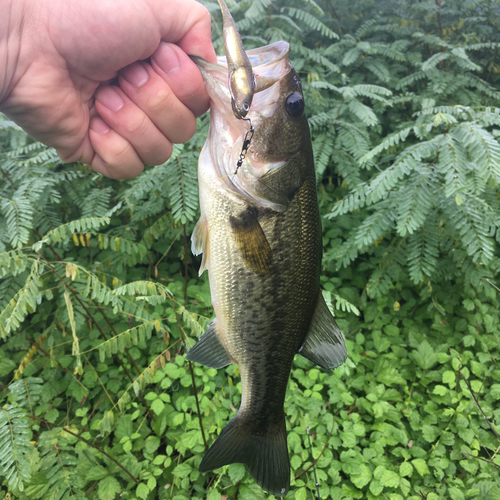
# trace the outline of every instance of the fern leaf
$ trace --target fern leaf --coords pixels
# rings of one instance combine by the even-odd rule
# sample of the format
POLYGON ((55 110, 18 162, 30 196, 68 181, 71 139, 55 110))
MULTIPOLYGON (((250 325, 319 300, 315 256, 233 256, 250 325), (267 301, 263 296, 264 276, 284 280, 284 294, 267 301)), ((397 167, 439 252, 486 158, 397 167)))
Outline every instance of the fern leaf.
POLYGON ((272 0, 255 0, 251 2, 250 6, 245 13, 245 17, 250 18, 256 18, 260 16, 265 13, 266 9, 268 9, 272 3, 272 0))
POLYGON ((197 172, 196 162, 194 158, 185 156, 179 156, 170 165, 168 192, 171 204, 173 218, 175 222, 179 221, 183 224, 193 220, 198 210, 198 195, 197 172))
POLYGON ((155 327, 153 321, 147 321, 135 327, 130 328, 98 345, 95 349, 98 349, 101 363, 104 363, 106 358, 118 353, 123 353, 126 348, 130 348, 132 345, 136 345, 140 342, 145 342, 151 339, 152 333, 155 327))
POLYGON ((8 236, 11 245, 15 248, 20 248, 29 241, 30 232, 33 227, 32 222, 34 211, 30 200, 15 195, 12 199, 0 199, 0 211, 6 219, 8 236))
POLYGON ((23 491, 26 484, 30 483, 31 475, 31 467, 28 457, 32 452, 33 448, 30 442, 31 436, 30 421, 24 407, 28 406, 34 410, 33 406, 39 398, 41 378, 28 378, 16 382, 9 387, 10 397, 12 404, 0 408, 0 475, 5 477, 11 490, 16 491, 23 491))
POLYGON ((455 230, 462 247, 472 259, 474 263, 481 263, 488 264, 494 257, 495 246, 492 238, 491 223, 491 215, 484 211, 484 206, 475 196, 471 195, 462 204, 457 205, 454 200, 447 200, 444 207, 449 219, 455 230))
POLYGON ((35 311, 37 303, 41 298, 39 289, 42 285, 39 275, 39 268, 38 261, 33 261, 31 268, 30 274, 24 286, 16 294, 4 310, 0 312, 0 337, 5 338, 13 331, 20 327, 27 315, 35 311))
POLYGON ((23 252, 19 250, 14 250, 4 253, 0 253, 0 279, 8 274, 16 276, 26 270, 29 260, 27 256, 23 252))
POLYGON ((374 126, 378 124, 378 119, 376 115, 373 110, 356 99, 353 98, 348 100, 347 105, 350 111, 355 115, 367 126, 374 126))
POLYGON ((292 7, 282 7, 282 12, 288 11, 290 15, 303 22, 311 29, 319 32, 323 35, 331 39, 339 39, 339 36, 318 19, 311 14, 303 10, 292 7))
POLYGON ((427 220, 426 224, 409 236, 407 245, 408 257, 409 275, 414 284, 418 284, 422 282, 426 276, 428 278, 433 277, 438 261, 440 237, 438 227, 435 222, 427 220))
POLYGON ((399 202, 397 207, 398 217, 396 229, 399 235, 403 237, 414 232, 423 225, 430 210, 433 204, 433 192, 437 184, 432 178, 432 170, 425 168, 418 168, 410 176, 402 191, 398 194, 399 202))
POLYGON ((66 224, 62 225, 47 233, 42 240, 39 241, 32 245, 33 250, 37 252, 46 244, 65 242, 69 240, 75 233, 95 232, 101 227, 110 223, 110 219, 107 217, 92 218, 79 219, 66 224))

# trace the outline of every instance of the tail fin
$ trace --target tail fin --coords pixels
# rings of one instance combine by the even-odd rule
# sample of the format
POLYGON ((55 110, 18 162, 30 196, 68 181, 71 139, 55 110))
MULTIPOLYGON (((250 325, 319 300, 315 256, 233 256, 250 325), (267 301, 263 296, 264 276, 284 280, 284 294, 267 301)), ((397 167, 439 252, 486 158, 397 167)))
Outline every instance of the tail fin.
POLYGON ((277 424, 262 432, 262 429, 255 429, 255 424, 244 419, 238 413, 223 430, 220 435, 204 457, 199 468, 200 472, 207 472, 232 463, 242 463, 246 465, 250 473, 255 480, 263 489, 276 496, 285 496, 290 486, 290 467, 286 436, 286 427, 284 415, 277 424))

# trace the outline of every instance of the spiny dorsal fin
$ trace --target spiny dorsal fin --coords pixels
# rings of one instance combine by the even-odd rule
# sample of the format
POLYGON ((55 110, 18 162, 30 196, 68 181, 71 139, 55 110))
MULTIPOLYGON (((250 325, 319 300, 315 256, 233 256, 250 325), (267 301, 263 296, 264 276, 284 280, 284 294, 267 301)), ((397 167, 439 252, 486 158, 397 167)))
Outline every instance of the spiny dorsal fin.
POLYGON ((299 349, 299 353, 303 356, 319 366, 326 369, 333 369, 341 365, 347 359, 347 353, 342 333, 338 327, 320 291, 315 311, 303 346, 299 349))
POLYGON ((230 217, 230 223, 233 230, 238 248, 246 264, 253 270, 259 273, 269 273, 272 267, 272 252, 269 244, 256 216, 256 209, 249 206, 246 210, 240 213, 238 217, 230 217))
POLYGON ((209 367, 217 369, 222 368, 232 363, 230 357, 219 338, 216 329, 216 319, 210 323, 208 328, 191 350, 187 353, 186 358, 187 360, 196 362, 209 367))

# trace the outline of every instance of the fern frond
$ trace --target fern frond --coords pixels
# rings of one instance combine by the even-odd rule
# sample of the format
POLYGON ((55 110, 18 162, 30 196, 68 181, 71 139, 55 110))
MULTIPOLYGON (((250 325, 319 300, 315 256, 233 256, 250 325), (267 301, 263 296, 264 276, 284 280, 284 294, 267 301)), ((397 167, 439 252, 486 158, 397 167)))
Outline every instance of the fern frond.
POLYGON ((272 3, 272 0, 255 0, 250 3, 250 6, 245 13, 245 18, 256 18, 262 16, 272 3))
POLYGON ((11 245, 16 248, 20 248, 29 241, 30 232, 33 227, 33 218, 34 210, 30 200, 14 195, 13 199, 0 199, 0 211, 6 219, 8 237, 11 245))
POLYGON ((387 295, 389 291, 400 278, 403 272, 403 267, 406 262, 406 256, 401 246, 399 247, 391 247, 386 250, 384 258, 379 267, 372 275, 366 287, 368 295, 373 298, 379 297, 387 295))
POLYGON ((461 247, 471 256, 474 263, 481 263, 487 264, 494 258, 495 245, 492 237, 491 224, 491 215, 484 211, 484 206, 477 197, 471 195, 462 203, 458 206, 454 200, 447 200, 444 204, 444 208, 451 224, 455 228, 457 238, 460 242, 461 247))
POLYGON ((166 214, 161 217, 152 225, 147 229, 143 236, 142 243, 145 245, 147 249, 151 248, 155 239, 158 239, 164 235, 171 230, 172 222, 172 218, 170 214, 166 214))
POLYGON ((39 266, 38 261, 33 261, 28 279, 23 287, 15 295, 4 310, 0 312, 0 337, 5 338, 13 331, 20 327, 26 316, 36 310, 37 303, 42 299, 39 290, 42 284, 39 274, 39 266))
POLYGON ((29 419, 25 407, 34 410, 34 405, 39 399, 41 379, 32 377, 15 382, 9 388, 11 404, 0 408, 0 475, 5 477, 11 490, 16 491, 23 491, 26 484, 30 483, 31 475, 31 466, 28 456, 32 453, 33 448, 30 442, 32 436, 29 419))
POLYGON ((192 334, 196 335, 198 338, 205 331, 207 327, 207 323, 206 318, 203 317, 205 321, 201 324, 198 318, 203 318, 198 314, 192 313, 183 306, 179 306, 177 312, 181 315, 183 320, 188 326, 191 330, 192 334))
POLYGON ((398 202, 397 208, 398 214, 396 229, 399 235, 403 237, 414 232, 423 225, 430 210, 433 204, 433 197, 437 184, 433 177, 432 170, 425 168, 417 168, 410 176, 403 189, 397 194, 398 202))
POLYGON ((435 222, 427 220, 426 224, 409 236, 407 245, 409 274, 413 283, 418 284, 422 282, 425 277, 429 278, 433 276, 437 265, 439 252, 439 244, 441 239, 438 227, 435 222))
POLYGON ((323 35, 331 39, 339 39, 339 36, 318 19, 309 13, 303 10, 292 7, 284 7, 280 10, 283 12, 287 11, 290 15, 303 22, 311 29, 315 31, 319 32, 323 35))
POLYGON ((355 243, 359 251, 363 251, 369 248, 378 240, 386 234, 390 229, 394 227, 394 221, 396 220, 396 216, 394 210, 388 207, 381 207, 365 219, 356 230, 354 237, 355 243))
POLYGON ((83 485, 82 483, 83 477, 78 473, 77 468, 79 462, 73 445, 68 445, 65 438, 64 429, 55 427, 49 431, 42 433, 39 439, 38 444, 41 460, 41 466, 38 473, 33 479, 30 485, 26 490, 27 497, 43 500, 86 500, 85 494, 82 490, 83 485))
POLYGON ((8 274, 16 276, 26 270, 29 260, 27 256, 20 250, 14 250, 4 253, 0 253, 0 279, 8 274))
POLYGON ((342 310, 342 311, 355 314, 356 316, 360 316, 360 311, 356 306, 337 294, 332 294, 331 292, 323 290, 322 293, 326 303, 333 315, 335 315, 335 310, 342 310), (333 299, 335 299, 335 308, 333 305, 333 299))
POLYGON ((179 221, 183 224, 193 220, 198 210, 198 195, 197 172, 197 165, 194 157, 180 156, 169 165, 169 183, 167 187, 172 209, 172 214, 175 222, 179 221))
POLYGON ((406 140, 410 132, 414 131, 415 126, 411 126, 401 130, 395 133, 388 136, 384 141, 367 153, 359 160, 360 164, 364 164, 371 160, 377 155, 383 151, 406 140))
POLYGON ((148 281, 136 281, 119 287, 114 290, 112 294, 119 296, 128 295, 133 296, 137 295, 144 296, 158 296, 164 298, 164 299, 172 297, 172 292, 166 287, 160 283, 156 282, 148 281))
POLYGON ((38 252, 44 244, 58 243, 68 241, 74 234, 78 233, 95 232, 101 227, 110 223, 110 219, 107 217, 99 217, 97 218, 91 218, 79 219, 66 224, 62 225, 47 233, 42 240, 35 243, 32 247, 34 251, 38 252))
POLYGON ((466 151, 461 141, 452 130, 451 133, 443 135, 442 140, 442 146, 439 151, 438 167, 445 180, 444 193, 446 197, 454 196, 468 188, 467 175, 470 169, 466 151))
POLYGON ((307 47, 302 44, 290 41, 290 48, 292 53, 297 54, 314 62, 324 67, 330 71, 334 73, 340 73, 340 69, 335 63, 331 62, 329 58, 324 56, 320 51, 315 49, 311 49, 307 47))
POLYGON ((392 77, 390 72, 388 68, 382 61, 379 60, 367 61, 364 66, 383 82, 385 83, 390 81, 392 77))
POLYGON ((378 118, 371 108, 363 104, 356 99, 352 98, 347 103, 349 110, 362 122, 368 127, 378 125, 378 118))
MULTIPOLYGON (((327 166, 334 151, 334 139, 335 133, 334 129, 331 129, 327 132, 316 136, 312 143, 313 147, 315 169, 316 169, 317 182, 320 182, 327 166)), ((1 259, 0 264, 1 266, 1 259)))
POLYGON ((149 321, 135 327, 130 328, 119 334, 110 338, 93 349, 99 349, 100 362, 104 363, 106 358, 118 353, 123 353, 126 348, 130 348, 132 345, 136 345, 140 342, 144 342, 151 339, 152 333, 155 328, 154 322, 149 321))
POLYGON ((106 216, 108 211, 111 193, 111 187, 102 189, 98 188, 92 190, 86 194, 85 202, 82 208, 82 219, 89 218, 97 218, 106 216))

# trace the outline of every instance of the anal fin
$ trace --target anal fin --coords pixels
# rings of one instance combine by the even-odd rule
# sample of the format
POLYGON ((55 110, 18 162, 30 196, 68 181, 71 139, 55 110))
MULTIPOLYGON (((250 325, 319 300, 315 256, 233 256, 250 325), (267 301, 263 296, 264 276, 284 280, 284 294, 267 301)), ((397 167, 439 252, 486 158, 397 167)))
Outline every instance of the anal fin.
POLYGON ((249 207, 236 217, 230 216, 230 222, 236 241, 239 250, 246 264, 253 270, 259 273, 269 273, 272 267, 272 251, 256 215, 256 208, 249 207))
POLYGON ((208 328, 195 345, 186 355, 187 360, 196 362, 209 367, 217 369, 222 368, 232 363, 230 357, 219 338, 216 329, 216 323, 214 319, 210 324, 208 328))
POLYGON ((326 369, 334 369, 341 365, 347 358, 347 351, 345 346, 343 334, 338 327, 320 291, 315 311, 303 346, 299 349, 299 353, 303 356, 319 366, 326 369))

